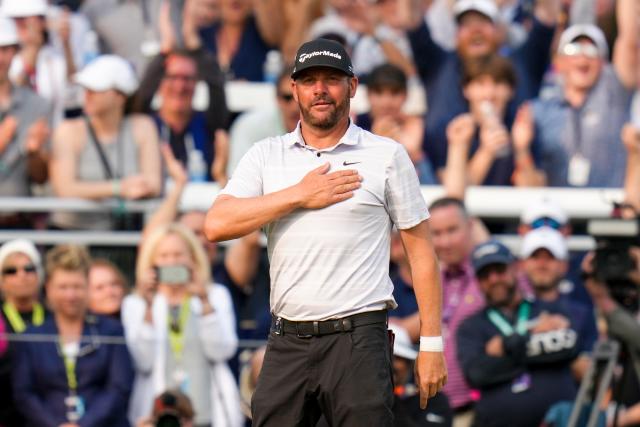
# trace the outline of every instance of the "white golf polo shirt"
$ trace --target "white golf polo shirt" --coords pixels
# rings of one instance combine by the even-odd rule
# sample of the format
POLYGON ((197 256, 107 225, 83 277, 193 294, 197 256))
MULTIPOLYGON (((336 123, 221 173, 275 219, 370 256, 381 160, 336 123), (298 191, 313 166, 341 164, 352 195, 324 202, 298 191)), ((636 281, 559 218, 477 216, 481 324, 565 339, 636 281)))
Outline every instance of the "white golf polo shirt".
POLYGON ((414 167, 402 145, 390 139, 374 135, 351 123, 345 134, 335 146, 319 150, 304 144, 299 125, 292 133, 266 139, 254 144, 241 160, 227 185, 220 193, 240 198, 258 197, 295 185, 310 171, 329 161, 331 165, 329 172, 355 168, 363 178, 362 185, 350 199, 321 209, 299 209, 265 226, 270 264, 271 288, 270 305, 273 314, 293 321, 324 320, 347 316, 363 312, 397 307, 392 295, 393 287, 389 274, 390 231, 394 223, 398 229, 412 228, 429 217, 427 206, 422 196, 414 167))

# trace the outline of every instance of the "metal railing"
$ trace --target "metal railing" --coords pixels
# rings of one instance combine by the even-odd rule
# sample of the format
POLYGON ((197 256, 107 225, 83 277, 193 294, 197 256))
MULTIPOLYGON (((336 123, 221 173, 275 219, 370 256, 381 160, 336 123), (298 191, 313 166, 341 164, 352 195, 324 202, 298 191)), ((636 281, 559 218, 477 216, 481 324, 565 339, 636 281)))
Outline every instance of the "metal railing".
MULTIPOLYGON (((592 218, 607 218, 611 211, 613 201, 622 201, 623 194, 621 189, 532 188, 496 187, 478 187, 469 187, 466 198, 466 204, 471 214, 486 219, 517 222, 523 209, 531 202, 545 198, 552 200, 565 210, 573 221, 582 221, 592 218)), ((61 211, 86 212, 97 212, 114 211, 151 214, 160 204, 162 199, 122 202, 114 200, 94 201, 71 198, 34 197, 28 198, 10 198, 0 198, 0 212, 22 212, 27 213, 61 211)), ((43 231, 21 230, 0 230, 0 243, 20 237, 29 239, 38 244, 54 244, 74 242, 89 245, 116 246, 136 246, 140 239, 140 233, 125 231, 43 231)), ((193 183, 188 185, 183 194, 180 204, 180 211, 200 210, 205 211, 211 206, 219 190, 216 183, 193 183)), ((581 251, 593 248, 593 240, 588 236, 572 236, 568 243, 571 250, 581 251)), ((441 186, 422 186, 422 194, 428 203, 445 194, 441 186)), ((520 240, 514 235, 504 234, 496 237, 504 242, 516 251, 520 240)))

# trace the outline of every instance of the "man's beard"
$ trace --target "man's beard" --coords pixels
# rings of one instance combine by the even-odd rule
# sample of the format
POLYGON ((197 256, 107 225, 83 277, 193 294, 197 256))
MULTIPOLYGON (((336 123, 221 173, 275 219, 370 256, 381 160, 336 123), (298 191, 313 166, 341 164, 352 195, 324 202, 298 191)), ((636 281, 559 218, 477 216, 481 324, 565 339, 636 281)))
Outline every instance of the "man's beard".
POLYGON ((488 296, 489 304, 494 307, 498 308, 502 308, 509 307, 512 303, 516 294, 517 288, 517 283, 512 283, 502 282, 493 286, 499 286, 505 289, 505 295, 500 299, 495 299, 491 293, 488 296))
POLYGON ((530 283, 535 292, 544 292, 556 289, 559 284, 560 279, 541 280, 530 277, 528 277, 530 283))
POLYGON ((320 97, 314 100, 312 104, 319 101, 328 102, 334 107, 324 118, 318 118, 312 114, 311 109, 312 107, 306 108, 300 105, 300 109, 305 123, 313 127, 324 130, 333 129, 343 116, 348 115, 350 104, 350 99, 348 95, 346 99, 341 102, 334 101, 327 97, 320 97))

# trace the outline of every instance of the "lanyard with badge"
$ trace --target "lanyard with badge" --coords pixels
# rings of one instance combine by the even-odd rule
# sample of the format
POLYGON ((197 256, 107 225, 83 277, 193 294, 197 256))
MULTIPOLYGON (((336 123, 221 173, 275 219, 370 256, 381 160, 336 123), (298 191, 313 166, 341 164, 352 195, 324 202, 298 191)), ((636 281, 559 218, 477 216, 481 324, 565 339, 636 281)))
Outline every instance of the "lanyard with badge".
POLYGON ((168 319, 169 339, 169 345, 175 361, 178 366, 173 373, 173 380, 177 386, 185 393, 188 389, 189 384, 188 375, 182 367, 182 360, 185 343, 185 331, 190 312, 190 303, 189 299, 186 299, 179 308, 179 312, 176 319, 172 319, 171 314, 168 319))
MULTIPOLYGON (((531 302, 524 300, 518 308, 515 329, 509 321, 497 310, 492 308, 488 310, 487 315, 492 324, 500 331, 503 336, 507 337, 516 333, 519 335, 525 335, 527 331, 529 315, 531 310, 531 302)), ((526 372, 515 378, 511 386, 512 393, 519 393, 528 390, 531 385, 531 376, 526 372)))
POLYGON ((570 185, 575 186, 582 187, 587 185, 589 180, 591 164, 590 160, 581 153, 582 137, 581 120, 582 108, 578 109, 571 108, 571 112, 573 131, 574 132, 573 137, 575 147, 575 151, 569 160, 567 181, 570 185))
MULTIPOLYGON (((11 326, 16 333, 21 333, 26 330, 27 326, 20 314, 13 304, 6 302, 3 305, 3 310, 11 326)), ((38 326, 42 325, 44 321, 45 313, 43 306, 39 303, 35 303, 33 307, 32 318, 32 323, 34 326, 38 326)))
POLYGON ((78 394, 78 384, 76 372, 76 364, 80 351, 80 343, 72 343, 64 344, 61 339, 58 345, 59 353, 64 363, 66 377, 69 394, 64 400, 66 411, 67 422, 75 423, 81 419, 85 412, 84 400, 78 394))

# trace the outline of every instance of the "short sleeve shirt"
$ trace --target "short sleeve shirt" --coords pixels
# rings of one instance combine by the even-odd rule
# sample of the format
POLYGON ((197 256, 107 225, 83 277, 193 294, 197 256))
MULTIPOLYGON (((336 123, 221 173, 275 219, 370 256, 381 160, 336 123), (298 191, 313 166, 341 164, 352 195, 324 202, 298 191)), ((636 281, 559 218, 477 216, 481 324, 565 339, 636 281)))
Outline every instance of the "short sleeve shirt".
POLYGON ((271 281, 271 312, 290 320, 324 320, 397 306, 392 296, 393 286, 389 276, 390 231, 393 225, 400 229, 412 228, 429 217, 428 209, 421 193, 415 170, 404 147, 391 139, 374 135, 351 123, 345 134, 335 146, 324 149, 316 149, 305 144, 299 126, 292 132, 283 136, 268 138, 253 145, 240 162, 229 182, 220 193, 240 198, 256 197, 279 191, 296 184, 309 172, 327 162, 331 165, 330 172, 347 169, 356 169, 363 178, 362 185, 350 199, 321 209, 298 209, 266 225, 271 281))
POLYGON ((536 137, 541 153, 541 165, 547 176, 549 186, 569 186, 568 178, 570 161, 574 156, 578 155, 588 160, 591 166, 586 187, 623 187, 626 162, 626 152, 620 138, 620 134, 623 124, 629 120, 632 92, 622 85, 612 67, 608 65, 603 68, 596 84, 591 90, 581 108, 575 110, 564 98, 560 87, 545 97, 534 101, 533 107, 536 130, 536 137))

